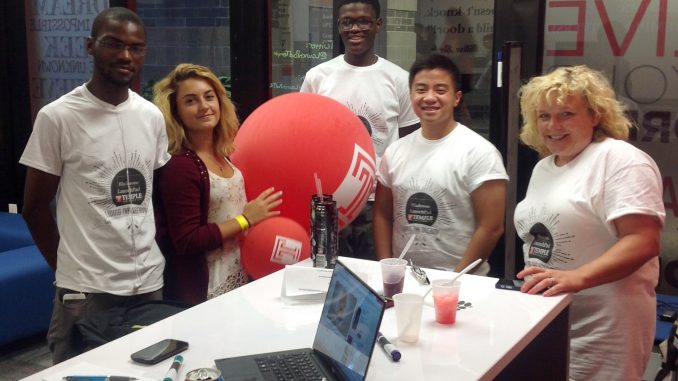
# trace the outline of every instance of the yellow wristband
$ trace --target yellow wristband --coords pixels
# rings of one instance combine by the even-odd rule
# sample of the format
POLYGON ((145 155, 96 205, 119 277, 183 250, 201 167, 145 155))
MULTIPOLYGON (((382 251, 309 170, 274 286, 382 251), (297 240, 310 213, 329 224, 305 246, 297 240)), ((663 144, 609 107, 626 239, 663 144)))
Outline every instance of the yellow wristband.
POLYGON ((242 214, 236 216, 235 219, 238 223, 239 224, 242 231, 243 231, 247 230, 250 226, 248 221, 242 214))

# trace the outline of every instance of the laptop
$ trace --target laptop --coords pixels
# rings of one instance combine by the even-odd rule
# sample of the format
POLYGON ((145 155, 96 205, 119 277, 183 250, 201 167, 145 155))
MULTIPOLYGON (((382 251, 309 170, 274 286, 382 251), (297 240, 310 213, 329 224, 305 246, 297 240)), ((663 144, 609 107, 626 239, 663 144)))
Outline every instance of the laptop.
POLYGON ((313 380, 338 380, 357 381, 364 380, 366 375, 385 307, 385 300, 344 265, 341 261, 337 261, 329 286, 312 348, 283 351, 221 359, 214 361, 221 373, 224 381, 313 380))

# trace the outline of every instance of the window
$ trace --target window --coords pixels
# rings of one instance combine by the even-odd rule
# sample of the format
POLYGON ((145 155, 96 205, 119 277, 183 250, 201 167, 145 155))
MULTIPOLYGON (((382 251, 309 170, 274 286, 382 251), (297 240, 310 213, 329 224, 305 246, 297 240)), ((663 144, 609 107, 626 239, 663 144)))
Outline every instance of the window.
POLYGON ((152 96, 152 86, 179 63, 191 63, 203 65, 213 70, 230 91, 230 61, 229 0, 196 1, 186 0, 137 0, 137 13, 143 20, 146 26, 148 49, 141 77, 141 94, 149 100, 152 96))
MULTIPOLYGON (((383 25, 375 43, 375 50, 377 54, 408 70, 418 56, 436 52, 450 56, 460 68, 462 75, 461 87, 464 92, 464 101, 457 111, 457 119, 487 137, 489 130, 490 89, 494 8, 494 0, 471 0, 457 1, 452 6, 448 0, 429 0, 425 1, 407 0, 380 1, 383 25)), ((307 70, 332 58, 334 53, 339 51, 335 18, 332 0, 272 0, 272 92, 274 96, 298 91, 307 70)))
POLYGON ((666 210, 666 219, 662 241, 662 256, 664 260, 666 283, 678 289, 678 273, 671 270, 677 265, 675 232, 678 227, 678 198, 676 193, 678 176, 678 168, 675 164, 675 146, 678 140, 678 73, 676 63, 678 52, 678 9, 668 6, 668 0, 643 0, 622 2, 598 0, 564 1, 549 0, 546 4, 545 34, 543 64, 544 72, 558 66, 585 64, 606 73, 619 99, 625 103, 632 118, 639 128, 633 131, 629 139, 631 143, 650 154, 657 163, 664 179, 664 199, 666 210))

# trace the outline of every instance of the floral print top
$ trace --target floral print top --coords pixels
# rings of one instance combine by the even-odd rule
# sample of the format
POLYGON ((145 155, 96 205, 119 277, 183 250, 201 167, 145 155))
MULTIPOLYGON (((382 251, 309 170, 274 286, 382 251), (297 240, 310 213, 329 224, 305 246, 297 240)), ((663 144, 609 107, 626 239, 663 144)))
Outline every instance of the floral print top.
MULTIPOLYGON (((209 277, 207 298, 210 299, 239 287, 247 282, 247 274, 243 271, 240 259, 240 250, 239 243, 241 235, 224 240, 221 248, 207 252, 207 258, 209 277)), ((221 223, 234 218, 242 212, 246 203, 246 197, 242 173, 227 159, 226 160, 233 169, 234 173, 230 178, 225 178, 209 171, 210 189, 210 196, 208 222, 213 223, 221 223)))

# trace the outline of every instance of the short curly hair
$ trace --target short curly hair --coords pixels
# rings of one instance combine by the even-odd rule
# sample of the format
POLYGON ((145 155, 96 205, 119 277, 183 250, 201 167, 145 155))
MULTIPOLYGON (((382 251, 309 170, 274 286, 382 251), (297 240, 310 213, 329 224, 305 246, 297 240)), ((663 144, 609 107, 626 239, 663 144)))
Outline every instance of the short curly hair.
POLYGON ((354 3, 363 3, 368 5, 372 7, 375 12, 376 17, 379 18, 380 16, 380 9, 381 11, 380 5, 378 0, 340 0, 336 5, 336 10, 338 11, 342 6, 354 3))
POLYGON ((96 40, 98 38, 106 24, 111 20, 133 23, 140 26, 145 35, 145 31, 144 24, 140 17, 136 13, 129 9, 122 7, 110 7, 100 12, 93 21, 90 36, 91 40, 96 40))
POLYGON ((219 100, 220 108, 220 121, 214 130, 213 137, 217 153, 228 157, 234 150, 233 142, 239 127, 239 122, 235 111, 235 107, 229 98, 226 90, 221 82, 211 70, 204 66, 188 63, 184 63, 176 66, 173 70, 154 86, 154 102, 164 115, 168 138, 168 152, 174 154, 185 148, 193 149, 187 138, 181 121, 177 112, 177 101, 176 97, 179 83, 190 78, 202 79, 209 83, 214 90, 219 100))
POLYGON ((584 100, 592 114, 599 118, 599 124, 594 128, 593 141, 600 141, 607 137, 626 141, 628 137, 630 128, 635 127, 626 113, 626 108, 616 97, 615 93, 605 75, 584 65, 569 67, 560 67, 545 75, 534 77, 526 84, 521 87, 518 93, 520 98, 521 113, 523 120, 523 124, 520 135, 521 141, 536 151, 543 157, 551 154, 541 136, 538 130, 538 118, 539 108, 546 104, 562 104, 568 96, 581 96, 584 100))

